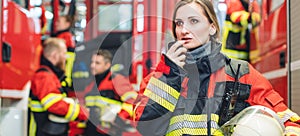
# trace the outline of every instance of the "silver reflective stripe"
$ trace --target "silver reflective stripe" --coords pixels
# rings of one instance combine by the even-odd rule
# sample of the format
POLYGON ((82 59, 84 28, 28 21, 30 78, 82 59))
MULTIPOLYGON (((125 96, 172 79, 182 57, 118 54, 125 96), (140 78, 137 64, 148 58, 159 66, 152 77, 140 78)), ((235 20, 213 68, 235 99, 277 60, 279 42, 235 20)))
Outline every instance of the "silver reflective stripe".
MULTIPOLYGON (((183 122, 178 122, 173 124, 170 126, 169 127, 167 133, 169 133, 175 130, 177 130, 185 128, 190 128, 194 129, 203 128, 207 128, 207 122, 199 122, 185 121, 181 121, 183 122)), ((211 122, 211 128, 213 128, 218 129, 219 127, 217 123, 218 122, 212 121, 211 122)))
POLYGON ((147 89, 151 90, 153 93, 163 98, 174 105, 176 105, 177 101, 178 100, 171 95, 166 92, 158 87, 150 83, 147 85, 147 89))

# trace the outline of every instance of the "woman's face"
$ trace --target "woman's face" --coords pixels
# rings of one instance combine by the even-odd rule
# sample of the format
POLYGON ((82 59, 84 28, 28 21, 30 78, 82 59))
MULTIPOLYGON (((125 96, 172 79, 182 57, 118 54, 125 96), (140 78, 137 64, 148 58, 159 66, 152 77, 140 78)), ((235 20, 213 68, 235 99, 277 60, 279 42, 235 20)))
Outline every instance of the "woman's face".
POLYGON ((175 19, 176 28, 175 29, 177 40, 184 40, 185 42, 183 45, 185 48, 190 49, 196 48, 209 41, 209 32, 211 28, 212 30, 212 25, 213 24, 209 23, 208 19, 205 15, 203 10, 201 6, 196 3, 192 3, 188 4, 181 7, 177 10, 177 13, 175 19))

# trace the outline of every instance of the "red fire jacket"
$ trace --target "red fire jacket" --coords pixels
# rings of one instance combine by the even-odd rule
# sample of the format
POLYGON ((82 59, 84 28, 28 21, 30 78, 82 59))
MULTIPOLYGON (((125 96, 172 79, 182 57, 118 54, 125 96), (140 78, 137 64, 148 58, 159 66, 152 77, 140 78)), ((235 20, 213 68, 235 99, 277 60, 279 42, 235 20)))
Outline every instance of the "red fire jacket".
POLYGON ((37 126, 36 134, 38 135, 42 134, 41 128, 42 129, 44 124, 49 121, 48 114, 52 114, 62 118, 67 121, 73 121, 75 120, 80 121, 84 121, 88 119, 88 114, 86 110, 74 101, 70 101, 70 98, 67 97, 65 92, 62 88, 59 78, 63 78, 63 71, 61 71, 52 65, 49 61, 42 57, 42 65, 40 69, 35 73, 32 79, 32 83, 31 87, 29 107, 30 110, 33 114, 34 119, 37 126))
MULTIPOLYGON (((132 105, 135 100, 137 96, 137 93, 130 84, 129 79, 127 79, 123 76, 119 74, 112 74, 109 70, 104 73, 96 76, 96 81, 98 85, 97 90, 92 90, 86 95, 85 100, 85 105, 90 108, 90 119, 87 124, 87 128, 85 134, 88 135, 95 135, 98 133, 108 133, 114 135, 118 135, 127 130, 121 130, 124 125, 130 126, 130 124, 126 124, 125 122, 132 119, 133 111, 133 107, 132 105), (104 115, 107 110, 114 110, 108 106, 113 105, 120 108, 116 116, 116 118, 113 122, 117 125, 112 125, 108 122, 103 121, 99 118, 104 115), (97 125, 97 127, 94 126, 97 125)), ((94 81, 91 83, 94 84, 94 81)))
POLYGON ((55 37, 64 39, 66 43, 68 50, 69 52, 70 48, 75 48, 75 41, 74 41, 72 33, 67 29, 67 30, 60 31, 55 34, 55 37))
POLYGON ((223 55, 220 51, 221 45, 213 45, 212 54, 199 59, 195 64, 186 64, 183 69, 178 66, 163 55, 155 71, 145 78, 141 85, 141 88, 134 108, 136 124, 139 132, 143 135, 214 135, 220 126, 249 105, 260 105, 265 106, 275 111, 285 123, 287 129, 291 126, 295 126, 299 127, 300 117, 289 109, 283 102, 283 98, 274 90, 268 80, 265 78, 249 64, 245 61, 230 59, 223 55))

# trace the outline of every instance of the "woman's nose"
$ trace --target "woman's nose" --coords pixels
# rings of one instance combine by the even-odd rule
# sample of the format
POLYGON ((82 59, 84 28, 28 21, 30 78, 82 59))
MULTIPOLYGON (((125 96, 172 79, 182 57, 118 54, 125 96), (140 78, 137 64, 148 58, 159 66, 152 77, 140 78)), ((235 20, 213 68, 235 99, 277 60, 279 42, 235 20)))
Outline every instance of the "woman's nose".
POLYGON ((181 32, 182 34, 186 34, 189 33, 189 30, 187 26, 185 24, 182 28, 181 32))

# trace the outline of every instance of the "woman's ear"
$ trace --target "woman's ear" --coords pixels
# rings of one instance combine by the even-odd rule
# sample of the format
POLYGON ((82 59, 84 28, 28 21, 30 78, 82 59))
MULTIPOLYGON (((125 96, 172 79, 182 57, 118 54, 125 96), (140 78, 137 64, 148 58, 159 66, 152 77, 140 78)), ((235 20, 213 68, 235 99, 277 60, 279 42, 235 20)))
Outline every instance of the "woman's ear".
POLYGON ((209 29, 209 33, 211 36, 215 34, 216 33, 216 29, 214 25, 211 25, 209 29))

